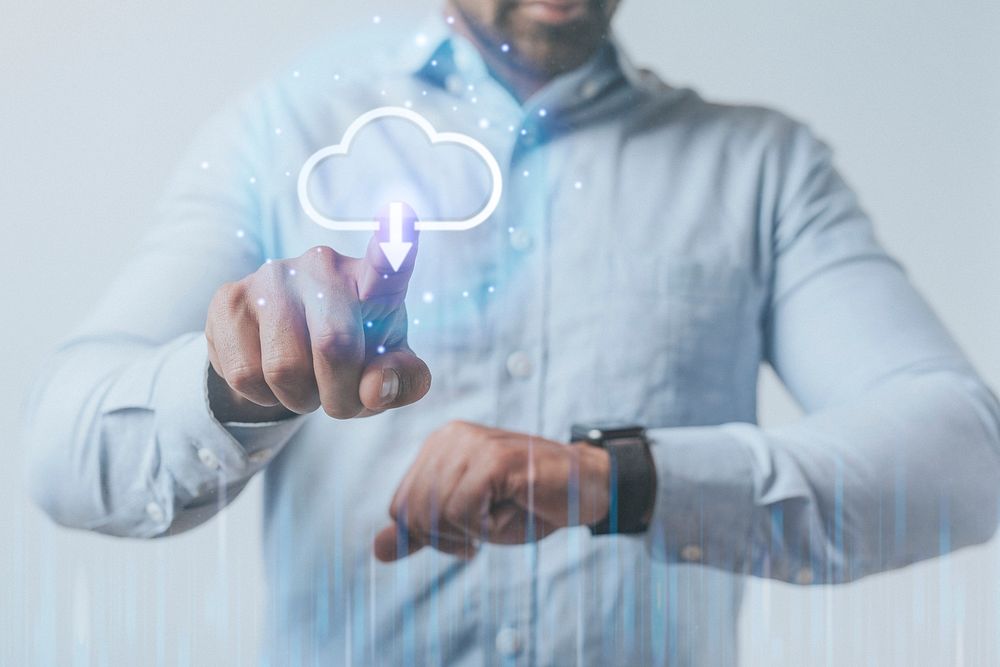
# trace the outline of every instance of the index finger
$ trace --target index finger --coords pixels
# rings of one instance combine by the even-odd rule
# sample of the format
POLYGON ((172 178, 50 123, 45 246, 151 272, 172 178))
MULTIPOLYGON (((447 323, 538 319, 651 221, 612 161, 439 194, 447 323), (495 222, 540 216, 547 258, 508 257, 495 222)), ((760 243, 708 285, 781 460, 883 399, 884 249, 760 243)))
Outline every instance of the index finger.
POLYGON ((365 256, 359 265, 359 273, 357 281, 359 298, 370 305, 381 306, 388 312, 402 304, 415 263, 418 235, 415 229, 416 215, 412 208, 401 202, 393 202, 376 217, 381 225, 370 241, 365 256))

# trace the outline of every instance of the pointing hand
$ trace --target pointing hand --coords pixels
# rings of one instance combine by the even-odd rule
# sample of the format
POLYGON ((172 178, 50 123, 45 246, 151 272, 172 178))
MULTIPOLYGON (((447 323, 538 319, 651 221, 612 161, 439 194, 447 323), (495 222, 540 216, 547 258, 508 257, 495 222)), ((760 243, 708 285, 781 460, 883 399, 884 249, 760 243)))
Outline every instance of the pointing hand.
MULTIPOLYGON (((248 277, 219 287, 210 306, 205 330, 211 367, 209 393, 213 411, 221 421, 265 421, 293 413, 304 414, 322 407, 329 416, 341 419, 364 416, 413 403, 425 395, 432 381, 428 367, 407 345, 407 318, 404 300, 416 257, 416 243, 395 271, 379 245, 388 241, 388 224, 383 224, 379 233, 370 240, 365 258, 346 257, 327 247, 316 247, 296 258, 269 262, 248 277)), ((412 229, 413 211, 406 210, 407 229, 412 229)))

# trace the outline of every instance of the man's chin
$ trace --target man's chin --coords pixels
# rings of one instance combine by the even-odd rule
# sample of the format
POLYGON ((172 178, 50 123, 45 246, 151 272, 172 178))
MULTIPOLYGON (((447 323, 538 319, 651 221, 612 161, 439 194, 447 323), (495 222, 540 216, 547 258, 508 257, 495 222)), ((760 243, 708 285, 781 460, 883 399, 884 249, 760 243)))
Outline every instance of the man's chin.
POLYGON ((574 69, 589 60, 600 47, 602 40, 599 33, 595 34, 590 26, 585 26, 582 30, 571 33, 567 31, 546 31, 544 38, 516 43, 523 64, 545 75, 554 76, 574 69))

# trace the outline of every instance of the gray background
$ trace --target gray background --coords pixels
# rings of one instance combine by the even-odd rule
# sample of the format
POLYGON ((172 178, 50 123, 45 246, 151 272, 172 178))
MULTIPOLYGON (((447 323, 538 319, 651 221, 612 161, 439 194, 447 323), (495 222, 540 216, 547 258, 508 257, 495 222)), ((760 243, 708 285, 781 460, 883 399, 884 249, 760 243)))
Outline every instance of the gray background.
MULTIPOLYGON (((133 542, 57 530, 26 502, 21 475, 23 455, 16 433, 23 393, 43 355, 86 310, 131 249, 171 168, 200 123, 234 94, 275 69, 308 43, 340 25, 392 12, 393 2, 351 3, 313 0, 128 3, 110 1, 18 3, 2 0, 0 21, 0 213, 7 244, 0 257, 3 363, 0 385, 0 574, 0 664, 236 665, 254 662, 256 629, 264 610, 258 545, 259 487, 256 483, 220 518, 193 533, 165 541, 133 542)), ((992 48, 1000 31, 1000 4, 986 0, 925 0, 888 6, 854 0, 823 3, 626 0, 616 27, 635 57, 674 83, 693 84, 710 97, 775 105, 807 121, 836 148, 841 166, 875 218, 883 240, 900 258, 994 387, 1000 384, 1000 274, 995 263, 1000 247, 1000 58, 992 48)), ((1000 551, 995 544, 841 588, 804 590, 781 584, 753 582, 744 608, 741 641, 745 665, 1000 665, 1000 551)), ((764 423, 793 419, 796 410, 769 376, 762 384, 764 423)))

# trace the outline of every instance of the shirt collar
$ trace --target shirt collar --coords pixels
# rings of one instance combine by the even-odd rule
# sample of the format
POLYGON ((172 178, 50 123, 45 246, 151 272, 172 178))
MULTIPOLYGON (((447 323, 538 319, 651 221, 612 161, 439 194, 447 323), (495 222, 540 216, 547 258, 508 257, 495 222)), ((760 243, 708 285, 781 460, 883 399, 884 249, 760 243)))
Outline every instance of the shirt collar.
MULTIPOLYGON (((457 75, 463 82, 475 84, 490 77, 489 70, 478 51, 468 40, 452 31, 445 18, 438 14, 432 14, 419 23, 410 40, 405 40, 398 53, 397 65, 403 72, 423 77, 446 88, 449 75, 457 75)), ((643 72, 635 67, 616 39, 612 37, 590 60, 578 68, 557 77, 524 104, 524 111, 529 112, 545 109, 554 113, 595 101, 610 89, 617 88, 622 84, 636 91, 643 88, 645 81, 643 72)))

